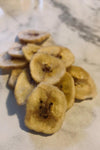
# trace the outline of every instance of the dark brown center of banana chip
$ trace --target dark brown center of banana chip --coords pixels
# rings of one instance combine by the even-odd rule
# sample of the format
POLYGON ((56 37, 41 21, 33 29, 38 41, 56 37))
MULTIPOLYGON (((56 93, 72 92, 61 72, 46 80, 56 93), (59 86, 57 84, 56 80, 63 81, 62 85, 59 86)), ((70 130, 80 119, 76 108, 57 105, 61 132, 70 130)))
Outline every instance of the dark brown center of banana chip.
POLYGON ((39 36, 39 33, 28 33, 29 36, 39 36))
POLYGON ((45 72, 52 72, 52 71, 51 67, 46 64, 44 64, 42 70, 45 72))
POLYGON ((56 57, 60 59, 62 59, 62 56, 59 54, 58 53, 56 57))
POLYGON ((49 117, 51 108, 53 104, 52 102, 48 103, 46 102, 42 102, 44 101, 40 100, 40 104, 39 108, 40 112, 40 116, 45 119, 47 119, 49 117))

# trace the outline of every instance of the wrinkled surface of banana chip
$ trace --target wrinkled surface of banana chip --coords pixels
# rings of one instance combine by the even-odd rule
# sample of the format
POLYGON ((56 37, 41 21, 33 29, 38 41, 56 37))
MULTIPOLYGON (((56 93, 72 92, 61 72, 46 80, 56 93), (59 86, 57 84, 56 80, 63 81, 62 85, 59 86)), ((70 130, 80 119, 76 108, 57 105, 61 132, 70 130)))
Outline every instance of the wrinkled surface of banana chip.
POLYGON ((30 61, 34 54, 37 53, 37 52, 40 48, 40 46, 33 44, 28 44, 22 48, 22 50, 26 59, 28 60, 26 61, 30 61))
POLYGON ((73 106, 75 99, 75 90, 74 81, 71 75, 67 72, 66 72, 63 77, 62 77, 60 81, 56 86, 62 91, 63 91, 64 95, 65 93, 67 104, 67 109, 71 108, 73 106))
POLYGON ((4 54, 0 56, 0 68, 5 69, 7 69, 12 68, 10 69, 17 68, 21 68, 27 65, 27 61, 24 59, 22 59, 12 58, 7 52, 5 53, 4 54))
POLYGON ((61 91, 56 87, 52 85, 50 85, 46 83, 40 83, 37 87, 30 95, 28 98, 27 102, 26 109, 25 123, 28 128, 34 130, 38 132, 41 132, 47 134, 51 134, 55 132, 60 129, 61 125, 62 125, 65 114, 66 109, 67 105, 65 96, 62 91, 61 91))
POLYGON ((56 46, 51 46, 43 47, 38 51, 42 53, 47 53, 48 54, 56 57, 63 61, 65 66, 67 67, 71 66, 74 62, 74 58, 75 60, 74 56, 69 49, 64 47, 58 46, 54 45, 56 46))
POLYGON ((75 85, 75 98, 79 100, 85 100, 83 99, 93 98, 95 97, 97 92, 96 91, 96 86, 93 80, 87 72, 87 70, 86 72, 83 68, 76 66, 70 66, 72 67, 68 68, 69 73, 71 74, 74 79, 75 85))
POLYGON ((15 87, 14 92, 15 97, 18 105, 22 105, 26 103, 27 98, 31 92, 35 87, 36 85, 34 81, 32 79, 29 73, 29 69, 26 69, 22 71, 18 77, 15 87))
POLYGON ((53 56, 43 53, 38 53, 34 55, 30 63, 30 71, 33 79, 37 82, 43 82, 41 81, 47 82, 51 84, 53 84, 57 83, 64 74, 65 72, 65 66, 64 66, 62 61, 58 59, 53 56))
POLYGON ((18 77, 20 73, 21 73, 23 69, 20 68, 16 69, 18 68, 14 69, 13 69, 10 76, 8 83, 9 87, 14 88, 18 77))
POLYGON ((50 34, 47 32, 42 31, 30 30, 25 30, 27 31, 20 32, 18 35, 19 40, 26 43, 31 43, 40 44, 41 43, 50 37, 50 34))
POLYGON ((8 54, 13 57, 18 58, 24 58, 24 53, 23 55, 22 49, 23 45, 19 43, 14 43, 10 49, 8 50, 8 54))

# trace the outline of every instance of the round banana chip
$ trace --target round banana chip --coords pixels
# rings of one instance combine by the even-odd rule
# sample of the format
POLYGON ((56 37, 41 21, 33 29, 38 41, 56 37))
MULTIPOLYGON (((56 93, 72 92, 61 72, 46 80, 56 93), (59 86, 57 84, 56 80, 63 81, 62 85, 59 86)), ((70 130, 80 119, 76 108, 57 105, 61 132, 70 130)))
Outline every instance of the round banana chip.
POLYGON ((55 42, 51 36, 45 41, 44 41, 42 45, 40 46, 48 46, 55 45, 55 42))
POLYGON ((89 75, 84 69, 78 66, 70 66, 67 70, 72 76, 73 78, 87 80, 89 76, 89 75))
POLYGON ((5 69, 7 69, 12 68, 10 69, 15 68, 19 68, 23 67, 27 65, 27 61, 24 59, 12 58, 7 52, 5 53, 4 54, 0 56, 0 68, 5 69))
POLYGON ((39 132, 47 134, 52 134, 58 130, 59 130, 63 122, 67 105, 65 96, 62 91, 61 91, 56 87, 52 85, 45 83, 40 83, 34 91, 32 92, 28 98, 27 102, 26 109, 25 123, 28 128, 33 130, 39 132))
POLYGON ((96 88, 95 84, 93 80, 90 76, 83 68, 76 66, 70 66, 72 67, 68 68, 68 72, 71 74, 74 79, 75 89, 75 98, 79 100, 82 100, 91 98, 95 97, 95 96, 97 92, 96 93, 96 88))
POLYGON ((22 49, 23 45, 19 43, 14 43, 10 49, 8 50, 8 54, 13 57, 18 58, 24 58, 24 53, 23 55, 22 49))
POLYGON ((38 50, 39 48, 40 50, 40 46, 33 44, 28 44, 22 48, 22 50, 26 59, 28 60, 26 61, 30 61, 32 57, 38 50))
POLYGON ((38 31, 32 30, 28 30, 26 31, 20 32, 18 35, 19 40, 23 42, 29 43, 33 43, 38 44, 42 43, 42 42, 50 37, 50 34, 48 32, 38 31))
POLYGON ((63 61, 65 66, 67 67, 71 66, 74 62, 74 56, 69 49, 65 48, 66 47, 56 46, 46 46, 48 47, 43 47, 38 51, 42 53, 47 53, 48 54, 56 57, 63 61))
POLYGON ((56 58, 53 56, 43 53, 38 53, 34 55, 30 63, 30 71, 32 76, 35 81, 40 82, 44 81, 49 83, 51 84, 55 84, 55 83, 59 82, 60 78, 64 75, 65 71, 65 66, 64 66, 62 61, 57 58, 56 58))
POLYGON ((60 81, 56 86, 62 91, 63 91, 64 95, 65 94, 67 102, 67 109, 71 108, 73 106, 75 99, 75 90, 74 81, 71 75, 70 75, 67 71, 63 77, 62 77, 60 81))
POLYGON ((22 105, 26 103, 27 98, 31 92, 35 87, 36 85, 32 78, 31 77, 29 73, 29 69, 26 69, 22 71, 18 77, 15 87, 14 94, 18 105, 22 105))
POLYGON ((9 87, 14 88, 18 77, 20 73, 21 73, 23 69, 19 68, 17 69, 13 69, 10 76, 8 83, 9 87))

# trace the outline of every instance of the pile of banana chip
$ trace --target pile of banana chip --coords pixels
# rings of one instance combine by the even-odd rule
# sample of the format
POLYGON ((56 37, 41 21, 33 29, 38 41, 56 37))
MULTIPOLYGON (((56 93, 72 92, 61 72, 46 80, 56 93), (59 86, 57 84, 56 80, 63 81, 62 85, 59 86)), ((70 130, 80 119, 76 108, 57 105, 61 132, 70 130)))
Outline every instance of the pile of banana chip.
POLYGON ((96 93, 96 87, 94 82, 90 75, 83 68, 73 65, 75 59, 73 53, 69 49, 55 44, 50 34, 46 32, 42 32, 38 31, 29 30, 25 31, 19 33, 18 36, 19 42, 13 44, 9 50, 0 57, 0 69, 11 69, 11 74, 8 83, 9 87, 14 89, 14 94, 18 105, 26 105, 25 125, 30 129, 39 132, 47 134, 52 134, 59 130, 64 120, 66 111, 72 107, 76 99, 80 100, 80 101, 95 97, 96 93))

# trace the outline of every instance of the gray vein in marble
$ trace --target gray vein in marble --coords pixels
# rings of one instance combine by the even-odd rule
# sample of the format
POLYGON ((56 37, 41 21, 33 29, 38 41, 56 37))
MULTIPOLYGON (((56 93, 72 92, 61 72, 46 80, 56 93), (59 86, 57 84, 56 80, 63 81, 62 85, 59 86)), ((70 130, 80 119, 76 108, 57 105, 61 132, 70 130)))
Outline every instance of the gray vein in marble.
POLYGON ((79 36, 86 41, 90 42, 98 46, 100 45, 100 36, 98 36, 93 32, 95 32, 94 29, 93 29, 90 27, 86 25, 82 22, 76 18, 72 16, 72 14, 70 12, 70 8, 69 8, 65 5, 60 2, 58 2, 54 0, 50 1, 52 2, 54 6, 62 10, 62 14, 59 15, 60 20, 64 23, 65 23, 67 27, 69 26, 70 28, 78 31, 79 32, 79 36))

